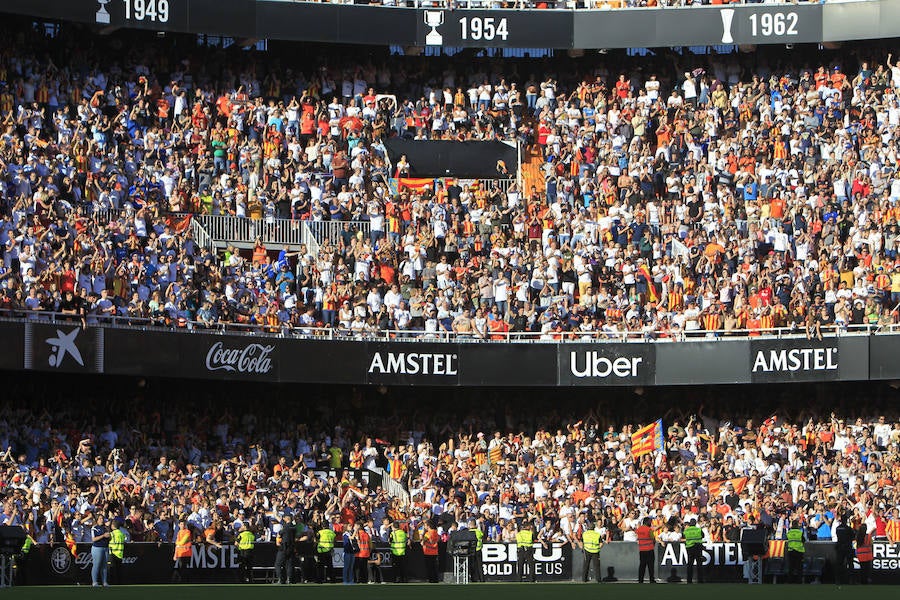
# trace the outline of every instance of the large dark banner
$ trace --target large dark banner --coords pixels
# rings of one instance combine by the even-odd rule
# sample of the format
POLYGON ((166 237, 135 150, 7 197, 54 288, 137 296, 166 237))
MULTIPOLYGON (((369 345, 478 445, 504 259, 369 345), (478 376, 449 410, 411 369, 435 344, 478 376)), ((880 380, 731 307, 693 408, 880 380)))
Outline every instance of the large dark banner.
POLYGON ((701 339, 682 342, 611 342, 579 343, 440 341, 333 339, 232 334, 220 332, 114 327, 95 325, 83 328, 77 323, 27 320, 0 322, 0 343, 9 350, 0 357, 0 369, 161 377, 210 379, 275 383, 315 383, 355 385, 494 386, 642 386, 878 380, 900 378, 900 335, 849 335, 812 341, 799 337, 780 339, 701 339))
POLYGON ((900 336, 892 335, 877 335, 869 338, 869 350, 870 354, 869 371, 869 376, 872 380, 900 378, 900 336))
POLYGON ((460 369, 460 354, 466 345, 454 344, 420 343, 385 343, 366 343, 366 381, 371 384, 402 385, 458 385, 460 369))
POLYGON ((749 344, 720 341, 691 341, 676 343, 656 343, 656 369, 655 382, 664 381, 669 384, 677 385, 732 384, 749 382, 749 374, 746 366, 749 360, 749 344))
MULTIPOLYGON (((528 575, 519 573, 517 561, 518 555, 518 549, 514 543, 484 543, 482 550, 482 565, 485 581, 520 581, 528 575)), ((572 547, 568 544, 563 545, 555 544, 549 548, 538 546, 532 550, 535 560, 535 574, 537 581, 560 581, 571 580, 573 575, 572 566, 572 547)))
POLYGON ((26 361, 24 352, 25 344, 25 332, 24 328, 20 323, 8 322, 0 322, 0 344, 2 344, 4 350, 0 354, 0 369, 9 370, 17 370, 25 368, 26 361))
MULTIPOLYGON (((92 561, 90 544, 78 544, 75 557, 64 545, 51 546, 42 544, 34 547, 26 560, 27 580, 30 584, 90 584, 92 561)), ((154 543, 126 544, 122 581, 129 584, 147 584, 170 583, 172 574, 174 545, 169 543, 158 545, 154 543)), ((199 544, 193 546, 192 560, 186 570, 185 583, 215 582, 230 583, 238 581, 238 553, 234 546, 216 547, 199 544)), ((255 564, 273 565, 275 553, 274 544, 257 544, 255 552, 255 564)))
POLYGON ((514 344, 482 343, 461 346, 459 382, 461 386, 521 386, 524 377, 530 386, 557 386, 557 345, 536 343, 532 344, 514 344))
POLYGON ((654 382, 656 367, 656 345, 644 343, 596 343, 592 344, 560 344, 558 352, 559 385, 601 386, 618 385, 649 385, 654 382))
POLYGON ((489 178, 508 177, 508 175, 500 175, 496 168, 497 162, 501 160, 505 163, 509 173, 515 173, 518 166, 518 149, 499 141, 469 141, 463 142, 451 141, 409 140, 401 138, 391 138, 384 141, 391 162, 396 165, 402 156, 406 156, 410 164, 412 177, 430 177, 489 178))
POLYGON ((870 0, 863 2, 756 4, 655 9, 589 10, 501 10, 421 9, 330 3, 295 2, 284 0, 67 0, 0 0, 0 12, 89 24, 99 31, 123 28, 213 34, 238 38, 275 39, 424 47, 601 49, 606 48, 651 47, 735 44, 739 45, 816 43, 826 41, 893 38, 900 34, 900 10, 894 0, 870 0))
POLYGON ((826 381, 839 379, 842 355, 839 351, 839 343, 837 338, 827 338, 823 341, 809 340, 803 338, 785 339, 759 339, 750 341, 750 373, 752 383, 766 383, 786 381, 826 381))
POLYGON ((57 372, 84 373, 102 373, 104 360, 104 329, 99 327, 90 327, 83 329, 79 324, 67 322, 54 323, 35 321, 29 321, 24 328, 24 368, 57 372))
POLYGON ((177 377, 190 375, 181 367, 185 359, 179 343, 184 334, 176 334, 167 330, 146 330, 140 331, 118 328, 108 328, 104 333, 106 354, 105 361, 105 372, 109 374, 124 375, 146 375, 150 373, 168 374, 177 377))
POLYGON ((235 336, 199 334, 179 334, 180 369, 183 375, 189 377, 266 381, 270 382, 279 380, 280 356, 280 340, 272 337, 235 336))
POLYGON ((371 358, 367 353, 367 344, 358 340, 306 340, 285 339, 280 341, 280 381, 285 382, 295 382, 299 383, 310 382, 343 384, 350 383, 364 383, 366 379, 366 371, 371 358))
MULTIPOLYGON (((43 544, 36 545, 28 556, 24 565, 27 583, 31 585, 66 585, 90 583, 92 560, 89 544, 78 544, 74 557, 65 545, 52 546, 43 544)), ((123 584, 159 584, 171 582, 174 546, 170 543, 135 543, 126 545, 122 579, 123 584)), ((203 544, 195 544, 192 549, 192 556, 183 576, 182 583, 233 583, 239 580, 238 554, 235 547, 227 545, 220 548, 203 544)), ((485 543, 482 550, 483 572, 486 581, 518 581, 520 577, 517 568, 517 550, 515 544, 485 543)), ((538 547, 534 551, 537 581, 564 581, 572 579, 572 550, 570 545, 555 545, 549 548, 538 547)), ((275 555, 275 546, 271 543, 256 543, 253 559, 256 580, 262 582, 271 578, 275 555)), ((413 581, 426 581, 427 577, 421 546, 416 543, 407 551, 406 564, 407 577, 413 581)), ((294 561, 298 578, 314 579, 313 566, 314 544, 305 542, 298 545, 299 560, 294 561)), ((381 575, 385 581, 393 581, 392 560, 388 544, 377 542, 373 550, 381 560, 381 575)), ((343 551, 336 548, 332 555, 331 569, 327 572, 330 581, 339 581, 343 564, 343 551)), ((446 548, 441 544, 441 569, 445 572, 452 571, 452 563, 445 554, 446 548)))
POLYGON ((417 45, 454 47, 571 48, 573 43, 573 13, 569 11, 542 10, 538 11, 508 10, 491 11, 477 10, 447 10, 436 9, 417 11, 418 19, 417 45))

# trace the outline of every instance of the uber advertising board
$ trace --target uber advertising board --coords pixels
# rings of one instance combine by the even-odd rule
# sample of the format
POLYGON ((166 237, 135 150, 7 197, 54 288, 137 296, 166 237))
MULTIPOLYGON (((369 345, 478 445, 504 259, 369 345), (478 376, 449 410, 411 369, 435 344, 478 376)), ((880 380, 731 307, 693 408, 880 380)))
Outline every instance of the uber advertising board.
MULTIPOLYGON (((482 571, 486 581, 519 581, 524 578, 528 579, 529 573, 520 574, 518 570, 518 549, 514 543, 484 543, 482 549, 482 571)), ((535 575, 536 581, 556 581, 571 580, 573 575, 572 566, 572 549, 569 544, 563 545, 555 544, 551 547, 545 548, 539 544, 531 550, 534 554, 535 575)))
POLYGON ((610 386, 649 385, 654 382, 656 367, 656 348, 653 344, 639 343, 597 343, 595 344, 559 344, 558 349, 558 381, 560 385, 589 386, 610 386))

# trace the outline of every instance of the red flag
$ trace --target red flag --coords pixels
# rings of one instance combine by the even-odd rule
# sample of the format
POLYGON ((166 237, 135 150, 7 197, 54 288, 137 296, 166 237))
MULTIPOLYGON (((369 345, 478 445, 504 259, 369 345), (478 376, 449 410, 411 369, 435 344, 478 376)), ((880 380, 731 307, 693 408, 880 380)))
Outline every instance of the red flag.
POLYGON ((374 440, 376 444, 387 445, 391 445, 390 442, 384 440, 379 438, 375 438, 375 440, 374 440))
POLYGON ((176 233, 182 233, 190 227, 192 217, 191 213, 180 217, 172 215, 166 217, 166 224, 176 233))
POLYGON ((709 485, 709 496, 712 497, 718 496, 723 485, 727 483, 731 483, 734 489, 734 494, 739 494, 746 487, 748 480, 747 476, 728 480, 711 481, 709 485))

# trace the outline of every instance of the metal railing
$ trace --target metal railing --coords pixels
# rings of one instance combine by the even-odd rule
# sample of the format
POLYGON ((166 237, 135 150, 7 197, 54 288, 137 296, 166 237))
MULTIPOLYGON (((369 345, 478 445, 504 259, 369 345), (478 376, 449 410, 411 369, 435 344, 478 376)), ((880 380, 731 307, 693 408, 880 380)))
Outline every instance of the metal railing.
POLYGON ((344 235, 348 233, 355 236, 357 232, 362 232, 364 237, 369 237, 371 230, 371 225, 369 221, 304 221, 305 226, 307 227, 312 237, 320 244, 327 240, 333 245, 338 245, 344 235))
POLYGON ((376 467, 369 470, 374 472, 380 476, 382 480, 382 486, 389 496, 395 498, 399 498, 404 506, 408 506, 410 502, 410 495, 407 489, 398 481, 392 478, 386 470, 380 467, 376 467))
MULTIPOLYGON (((208 323, 199 320, 171 319, 89 314, 85 318, 85 324, 106 327, 147 329, 168 329, 174 332, 201 332, 222 334, 294 338, 315 340, 413 342, 474 343, 610 343, 615 342, 640 343, 701 342, 746 339, 795 339, 807 337, 805 330, 790 328, 713 330, 696 330, 673 332, 624 331, 620 332, 488 332, 484 335, 449 331, 385 330, 370 332, 358 332, 343 327, 292 326, 286 323, 278 326, 256 325, 219 321, 208 323)), ((79 323, 82 318, 72 314, 44 311, 33 311, 24 309, 0 309, 0 320, 23 322, 29 321, 79 323)), ((887 335, 900 334, 900 322, 884 325, 856 325, 822 328, 823 337, 830 338, 853 336, 887 335)))
POLYGON ((191 230, 194 241, 202 248, 211 250, 215 254, 217 250, 217 245, 204 226, 194 217, 191 221, 191 230))
POLYGON ((304 243, 302 221, 287 219, 256 219, 223 215, 196 215, 195 218, 208 233, 212 240, 218 243, 254 243, 258 238, 263 244, 298 246, 304 243))

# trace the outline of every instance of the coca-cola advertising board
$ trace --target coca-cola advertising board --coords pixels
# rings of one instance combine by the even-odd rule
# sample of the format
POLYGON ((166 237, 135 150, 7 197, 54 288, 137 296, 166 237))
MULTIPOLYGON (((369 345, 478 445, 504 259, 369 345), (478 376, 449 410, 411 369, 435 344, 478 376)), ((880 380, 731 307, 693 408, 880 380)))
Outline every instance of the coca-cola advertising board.
POLYGON ((108 364, 107 373, 137 375, 155 372, 175 377, 214 379, 247 380, 277 382, 280 377, 280 340, 273 337, 216 334, 203 332, 182 332, 145 330, 140 332, 122 329, 109 329, 106 348, 108 364))

